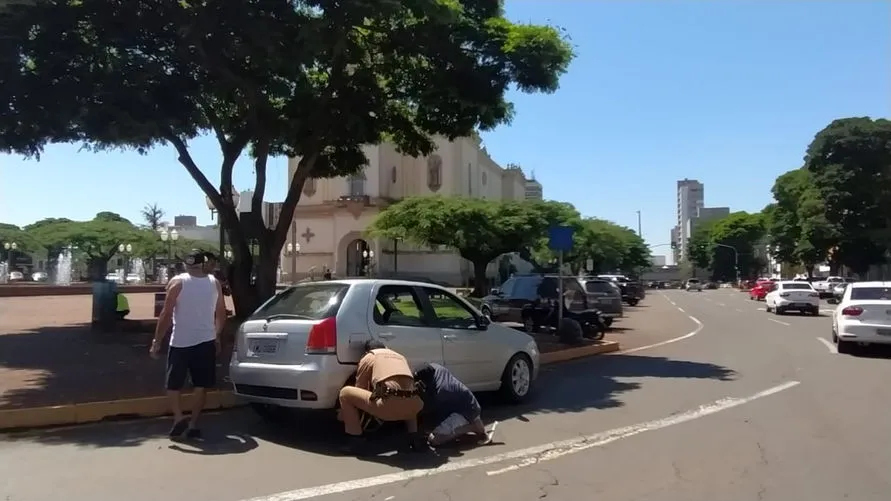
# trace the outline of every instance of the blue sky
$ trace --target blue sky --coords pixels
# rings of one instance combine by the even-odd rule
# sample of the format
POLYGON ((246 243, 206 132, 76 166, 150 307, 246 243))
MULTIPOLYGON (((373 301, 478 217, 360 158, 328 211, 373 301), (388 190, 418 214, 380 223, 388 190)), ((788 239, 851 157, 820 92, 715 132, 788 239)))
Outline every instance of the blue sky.
MULTIPOLYGON (((804 151, 814 134, 835 118, 850 116, 891 117, 891 3, 884 1, 793 1, 789 2, 659 1, 508 0, 508 16, 514 20, 556 24, 568 29, 579 54, 555 95, 511 95, 518 113, 513 123, 483 135, 486 146, 498 163, 518 162, 544 184, 546 198, 571 202, 586 216, 596 216, 637 228, 637 210, 642 211, 644 237, 653 245, 667 243, 676 217, 675 181, 687 177, 704 182, 706 206, 730 206, 732 210, 758 211, 771 200, 769 189, 778 174, 801 165, 804 151)), ((209 223, 204 197, 167 146, 142 157, 135 153, 78 153, 78 146, 50 146, 40 162, 0 155, 0 222, 23 225, 48 216, 88 219, 101 210, 115 211, 135 221, 145 203, 157 202, 169 215, 192 214, 209 223)), ((217 185, 219 158, 214 140, 193 142, 193 156, 217 185)), ((277 158, 271 162, 267 200, 282 200, 285 191, 286 160, 277 158)), ((235 184, 241 190, 253 185, 250 162, 242 161, 236 169, 235 184)), ((666 246, 653 253, 668 254, 666 246)))

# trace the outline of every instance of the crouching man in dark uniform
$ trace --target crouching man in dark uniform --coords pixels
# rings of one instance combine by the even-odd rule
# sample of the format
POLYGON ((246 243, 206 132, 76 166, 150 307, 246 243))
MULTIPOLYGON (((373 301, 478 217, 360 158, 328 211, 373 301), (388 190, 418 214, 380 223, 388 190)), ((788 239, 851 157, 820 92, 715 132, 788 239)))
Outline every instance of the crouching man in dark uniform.
POLYGON ((372 339, 365 343, 365 354, 359 362, 357 372, 355 385, 342 388, 339 394, 341 409, 340 417, 344 423, 345 431, 351 438, 348 450, 355 453, 362 453, 365 443, 362 436, 361 411, 384 421, 404 421, 410 436, 410 445, 412 449, 419 452, 429 450, 424 438, 418 434, 417 416, 424 406, 410 367, 404 356, 386 348, 382 342, 372 339))
POLYGON ((474 435, 480 445, 491 443, 497 422, 493 423, 491 430, 487 431, 481 419, 481 408, 474 394, 462 382, 443 366, 435 363, 429 363, 415 373, 415 379, 421 387, 424 404, 423 418, 431 421, 436 426, 427 438, 430 445, 439 446, 460 439, 469 434, 474 435))

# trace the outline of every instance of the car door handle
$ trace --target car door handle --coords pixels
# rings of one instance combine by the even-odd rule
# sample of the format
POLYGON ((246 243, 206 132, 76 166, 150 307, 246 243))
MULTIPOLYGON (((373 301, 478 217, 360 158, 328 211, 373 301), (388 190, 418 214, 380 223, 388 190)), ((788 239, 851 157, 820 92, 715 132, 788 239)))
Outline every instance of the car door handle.
POLYGON ((387 338, 387 339, 395 337, 395 334, 389 332, 385 332, 383 333, 379 333, 378 336, 382 338, 387 338))
POLYGON ((443 339, 449 341, 457 339, 458 336, 453 334, 446 334, 442 336, 443 339))

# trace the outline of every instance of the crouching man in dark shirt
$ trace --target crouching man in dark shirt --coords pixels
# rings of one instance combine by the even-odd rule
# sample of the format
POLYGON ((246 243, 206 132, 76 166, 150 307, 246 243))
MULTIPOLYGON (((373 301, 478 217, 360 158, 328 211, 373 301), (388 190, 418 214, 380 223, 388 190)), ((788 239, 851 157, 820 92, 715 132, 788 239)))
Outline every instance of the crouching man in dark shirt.
POLYGON ((424 366, 415 373, 415 381, 421 384, 422 389, 421 394, 424 404, 422 417, 437 425, 428 437, 429 445, 436 446, 454 441, 468 434, 472 434, 478 437, 480 444, 487 444, 491 442, 497 422, 494 423, 491 430, 487 431, 481 419, 481 408, 473 393, 459 380, 444 367, 438 364, 432 363, 424 366))

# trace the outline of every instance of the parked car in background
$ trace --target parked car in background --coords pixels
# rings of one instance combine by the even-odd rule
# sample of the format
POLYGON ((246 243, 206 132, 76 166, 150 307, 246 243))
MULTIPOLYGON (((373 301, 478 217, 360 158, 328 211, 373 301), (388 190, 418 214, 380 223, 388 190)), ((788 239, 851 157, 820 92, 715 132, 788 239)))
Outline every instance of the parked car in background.
POLYGON ((831 305, 833 303, 837 304, 840 303, 842 298, 844 295, 845 291, 851 282, 845 282, 837 285, 833 288, 832 292, 833 294, 829 301, 831 305))
MULTIPOLYGON (((526 332, 533 333, 546 324, 552 313, 558 296, 559 277, 555 275, 527 274, 515 274, 498 289, 494 289, 491 294, 483 298, 480 310, 494 321, 504 322, 522 323, 526 332)), ((594 296, 589 296, 577 278, 564 276, 562 279, 566 310, 578 316, 594 310, 603 311, 601 306, 609 306, 609 304, 601 305, 599 296, 597 305, 593 303, 594 296)))
POLYGON ((289 287, 266 302, 241 325, 237 333, 229 373, 236 395, 248 402, 262 417, 275 418, 282 408, 311 409, 334 409, 340 388, 352 382, 366 339, 379 339, 406 357, 415 370, 425 363, 441 363, 473 391, 499 391, 510 400, 518 402, 528 398, 539 370, 539 353, 535 340, 526 333, 495 323, 467 302, 445 288, 429 283, 376 279, 347 279, 302 283, 289 287))
POLYGON ((838 285, 842 283, 846 283, 847 281, 844 277, 838 276, 831 276, 821 280, 812 281, 811 284, 815 290, 819 293, 820 297, 831 297, 833 293, 833 289, 838 285))
POLYGON ((622 302, 621 291, 609 281, 593 277, 584 277, 579 279, 579 282, 582 286, 588 298, 588 305, 593 308, 599 309, 603 318, 606 326, 610 327, 615 319, 623 317, 623 306, 622 302))
POLYGON ((637 281, 632 280, 623 275, 602 274, 595 277, 612 282, 619 290, 623 301, 631 306, 636 306, 646 295, 644 287, 637 281))
POLYGON ((8 279, 10 282, 15 281, 23 281, 24 279, 24 275, 22 272, 18 271, 10 271, 8 274, 8 279))
POLYGON ((718 289, 718 284, 714 282, 707 282, 705 285, 705 289, 710 290, 714 290, 718 289))
POLYGON ((46 272, 42 271, 36 271, 31 274, 31 280, 37 282, 43 282, 48 280, 48 275, 46 272))
POLYGON ((683 288, 687 291, 695 291, 702 292, 702 283, 698 280, 700 279, 692 278, 686 281, 683 288))
POLYGON ((820 311, 820 295, 808 282, 794 281, 778 281, 765 298, 765 308, 767 312, 773 312, 778 315, 784 314, 789 311, 797 311, 803 314, 808 313, 815 315, 819 315, 820 311))
POLYGON ((758 280, 755 284, 749 291, 749 298, 752 300, 760 301, 764 300, 766 296, 774 286, 774 280, 758 280))
POLYGON ((872 281, 866 282, 850 283, 846 288, 841 300, 833 315, 832 328, 832 339, 836 344, 838 353, 851 353, 858 345, 881 344, 891 344, 891 282, 872 281))

